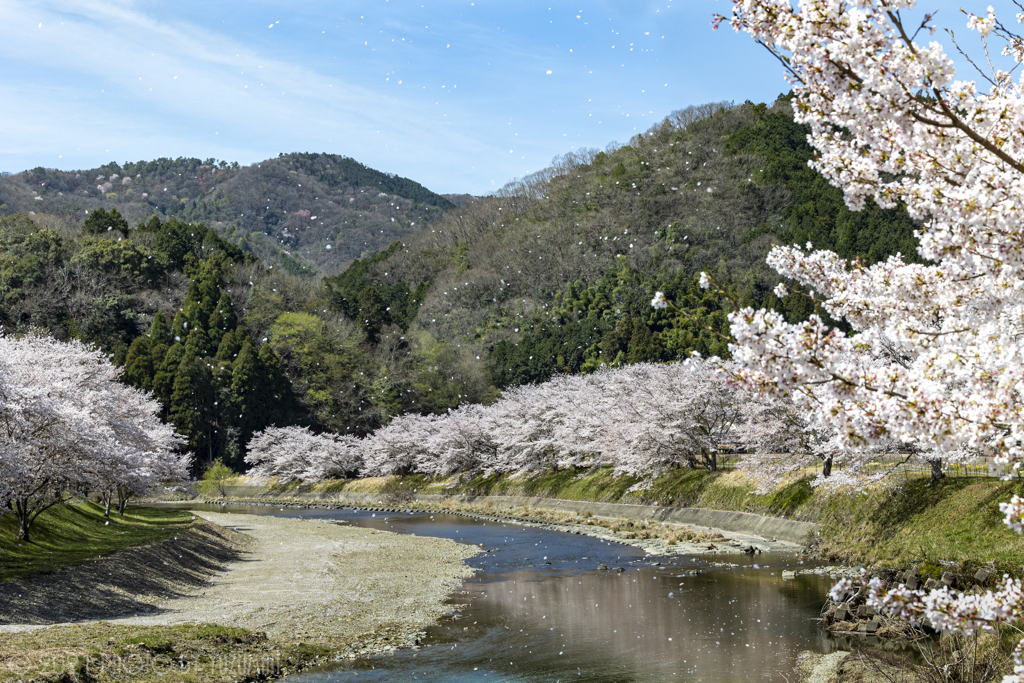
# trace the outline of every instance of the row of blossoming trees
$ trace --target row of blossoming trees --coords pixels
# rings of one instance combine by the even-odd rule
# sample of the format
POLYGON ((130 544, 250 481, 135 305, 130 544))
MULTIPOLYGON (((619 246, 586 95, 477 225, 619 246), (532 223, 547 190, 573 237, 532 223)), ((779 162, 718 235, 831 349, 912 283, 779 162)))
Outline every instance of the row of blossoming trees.
POLYGON ((130 497, 144 492, 158 482, 185 482, 192 455, 178 452, 184 440, 159 419, 160 407, 150 394, 118 382, 120 372, 104 354, 77 341, 61 342, 37 333, 17 337, 0 335, 0 511, 13 511, 20 521, 17 538, 28 541, 32 522, 44 511, 73 497, 91 493, 103 495, 108 515, 113 500, 122 514, 130 497))
POLYGON ((405 414, 364 438, 316 433, 300 427, 270 428, 255 436, 246 458, 253 476, 308 483, 353 476, 385 476, 417 473, 438 476, 468 473, 508 473, 612 466, 616 473, 640 477, 639 485, 672 468, 717 470, 723 445, 743 444, 748 450, 739 465, 767 489, 793 472, 814 465, 820 466, 818 482, 849 484, 886 471, 865 467, 877 458, 939 458, 941 454, 888 442, 870 448, 847 449, 835 455, 836 433, 823 422, 810 423, 788 398, 758 397, 733 385, 712 363, 690 362, 667 364, 638 364, 619 369, 606 368, 587 376, 561 376, 545 383, 511 388, 492 406, 466 405, 442 415, 405 414), (834 462, 842 466, 841 474, 831 472, 834 462))
POLYGON ((644 476, 675 466, 717 467, 717 448, 731 433, 740 415, 740 403, 721 377, 710 369, 681 364, 663 365, 640 364, 617 370, 605 370, 589 376, 563 376, 546 383, 513 388, 491 406, 465 405, 444 415, 402 415, 362 440, 350 436, 314 435, 301 427, 271 428, 255 437, 246 460, 255 466, 250 474, 309 482, 354 475, 373 476, 418 473, 441 476, 459 473, 500 473, 613 464, 619 472, 644 476))

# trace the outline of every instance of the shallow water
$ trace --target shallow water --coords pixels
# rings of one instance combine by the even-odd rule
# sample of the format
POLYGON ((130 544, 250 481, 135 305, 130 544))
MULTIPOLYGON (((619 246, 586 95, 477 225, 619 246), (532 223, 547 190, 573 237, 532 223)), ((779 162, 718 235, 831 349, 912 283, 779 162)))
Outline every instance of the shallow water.
POLYGON ((288 678, 291 683, 325 683, 337 681, 589 681, 593 682, 660 681, 783 681, 791 679, 797 653, 806 650, 826 652, 834 647, 815 621, 831 582, 814 574, 783 581, 781 570, 801 568, 793 555, 689 557, 646 557, 639 549, 584 536, 446 514, 282 509, 256 506, 193 506, 198 509, 335 520, 402 533, 443 537, 484 547, 485 552, 468 562, 480 570, 452 600, 453 615, 430 629, 421 649, 341 663, 288 678), (713 561, 733 562, 740 567, 714 567, 713 561), (612 570, 596 570, 603 563, 612 570))

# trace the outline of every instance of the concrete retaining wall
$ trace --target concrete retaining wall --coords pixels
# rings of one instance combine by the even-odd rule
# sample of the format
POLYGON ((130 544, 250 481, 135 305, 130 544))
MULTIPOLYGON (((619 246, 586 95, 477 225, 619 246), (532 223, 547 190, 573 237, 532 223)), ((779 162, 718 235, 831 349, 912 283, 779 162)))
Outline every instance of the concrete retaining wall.
MULTIPOLYGON (((495 512, 501 512, 503 507, 526 506, 538 509, 579 513, 589 512, 598 517, 657 521, 715 528, 723 531, 800 544, 806 543, 820 528, 817 524, 742 512, 692 508, 648 506, 513 496, 483 496, 459 495, 448 498, 438 495, 415 495, 419 503, 440 503, 445 500, 453 500, 480 505, 490 503, 495 512)), ((345 492, 329 493, 305 493, 294 491, 280 493, 270 492, 259 486, 227 486, 227 498, 234 499, 246 498, 263 500, 288 499, 312 502, 331 502, 349 505, 365 505, 390 504, 382 494, 345 492)))

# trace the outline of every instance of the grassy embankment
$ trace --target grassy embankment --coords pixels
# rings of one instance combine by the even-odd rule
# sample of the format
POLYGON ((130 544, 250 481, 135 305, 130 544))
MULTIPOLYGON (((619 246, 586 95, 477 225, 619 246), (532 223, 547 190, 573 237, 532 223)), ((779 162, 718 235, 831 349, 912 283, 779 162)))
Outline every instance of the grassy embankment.
MULTIPOLYGON (((333 651, 317 645, 277 644, 261 633, 209 624, 170 626, 122 626, 102 623, 55 627, 24 633, 0 634, 0 682, 32 680, 77 683, 131 680, 176 683, 214 683, 243 680, 269 680, 326 659, 333 651)), ((0 582, 79 564, 114 551, 164 540, 190 528, 195 522, 188 511, 132 507, 122 516, 114 514, 104 519, 102 507, 92 502, 56 506, 40 515, 30 531, 31 543, 14 540, 18 522, 13 515, 0 515, 0 582)))
POLYGON ((26 575, 52 570, 80 563, 113 551, 163 540, 190 527, 193 523, 191 514, 186 511, 162 510, 147 508, 129 508, 123 517, 113 512, 109 518, 104 518, 102 506, 92 502, 53 506, 37 518, 30 530, 30 542, 16 541, 17 519, 13 514, 0 514, 0 582, 26 575))
POLYGON ((614 477, 609 467, 591 472, 551 472, 531 477, 496 476, 455 479, 430 479, 424 476, 327 482, 316 486, 272 486, 284 497, 290 492, 370 492, 403 496, 415 490, 418 494, 524 496, 619 503, 652 504, 742 511, 816 522, 823 527, 813 545, 816 552, 826 559, 857 564, 902 567, 919 563, 924 576, 938 576, 944 566, 965 575, 984 565, 995 569, 992 582, 1004 572, 1021 574, 1024 563, 1024 538, 1009 531, 1002 523, 997 503, 1007 501, 1013 494, 1024 495, 1024 481, 1005 482, 991 477, 949 477, 934 483, 925 475, 901 475, 887 487, 877 486, 865 491, 840 491, 830 493, 810 487, 809 479, 790 482, 763 496, 754 492, 754 486, 739 472, 676 471, 656 479, 648 489, 630 492, 638 480, 627 476, 614 477))

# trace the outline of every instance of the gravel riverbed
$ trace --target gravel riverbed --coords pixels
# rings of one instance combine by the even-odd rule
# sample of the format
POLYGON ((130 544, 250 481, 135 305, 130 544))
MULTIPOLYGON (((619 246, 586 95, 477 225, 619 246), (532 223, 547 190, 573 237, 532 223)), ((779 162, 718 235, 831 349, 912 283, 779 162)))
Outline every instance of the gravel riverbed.
POLYGON ((354 649, 386 651, 414 643, 419 631, 453 609, 444 601, 474 571, 463 562, 479 549, 444 539, 403 535, 312 520, 204 512, 195 514, 209 521, 188 533, 188 537, 119 552, 90 563, 0 585, 0 632, 11 632, 64 623, 86 623, 100 619, 120 624, 159 625, 206 622, 263 631, 279 642, 351 643, 370 633, 378 636, 354 649))
MULTIPOLYGON (((315 510, 350 509, 374 512, 421 512, 457 515, 485 521, 513 522, 521 526, 587 536, 639 548, 651 556, 741 554, 747 551, 795 553, 802 548, 798 544, 701 526, 666 523, 652 523, 652 528, 664 531, 689 531, 695 534, 718 535, 711 540, 693 541, 680 540, 671 544, 659 537, 638 538, 639 525, 635 530, 610 528, 594 521, 615 522, 628 522, 624 519, 575 517, 583 523, 539 518, 510 512, 506 513, 479 506, 460 504, 437 507, 429 504, 410 502, 397 505, 363 505, 327 502, 299 502, 283 499, 267 500, 241 498, 235 499, 198 501, 208 505, 232 504, 295 510, 315 510)), ((158 501, 173 504, 178 501, 158 501)))

